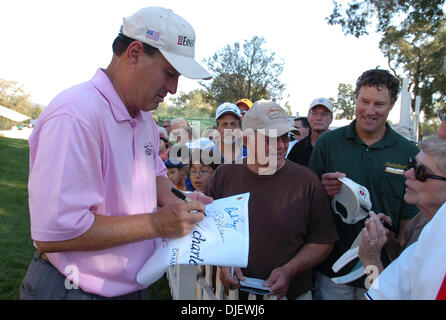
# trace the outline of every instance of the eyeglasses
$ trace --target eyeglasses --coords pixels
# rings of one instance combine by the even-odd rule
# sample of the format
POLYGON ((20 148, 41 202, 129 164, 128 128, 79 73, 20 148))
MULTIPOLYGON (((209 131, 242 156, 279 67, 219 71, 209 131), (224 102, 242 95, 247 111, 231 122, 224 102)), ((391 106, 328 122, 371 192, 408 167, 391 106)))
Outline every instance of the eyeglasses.
POLYGON ((289 133, 287 133, 279 137, 281 139, 283 143, 288 143, 290 142, 290 138, 289 133))
POLYGON ((212 173, 212 171, 208 170, 201 170, 203 169, 197 170, 193 169, 189 171, 191 176, 195 176, 199 175, 201 176, 203 175, 212 173))
MULTIPOLYGON (((290 137, 288 133, 285 134, 276 138, 277 140, 275 141, 278 141, 279 138, 283 143, 289 143, 290 141, 290 137)), ((275 139, 272 137, 265 136, 265 143, 269 145, 270 139, 275 139)))
POLYGON ((406 167, 406 171, 410 170, 412 168, 414 169, 415 177, 418 181, 423 182, 427 180, 429 178, 433 179, 438 180, 446 181, 446 177, 443 177, 435 175, 429 174, 426 167, 422 165, 417 164, 416 159, 412 159, 412 157, 410 157, 406 167))

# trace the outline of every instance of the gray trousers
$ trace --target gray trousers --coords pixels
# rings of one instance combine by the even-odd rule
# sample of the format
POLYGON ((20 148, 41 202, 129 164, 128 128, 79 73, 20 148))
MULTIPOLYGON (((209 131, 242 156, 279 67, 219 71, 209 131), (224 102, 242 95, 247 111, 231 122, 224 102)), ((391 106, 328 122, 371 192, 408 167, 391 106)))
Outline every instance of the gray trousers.
POLYGON ((333 282, 330 278, 316 271, 315 276, 315 289, 314 300, 359 300, 363 297, 367 290, 368 289, 358 288, 344 284, 337 284, 333 282))
POLYGON ((22 282, 20 290, 20 299, 23 300, 147 300, 151 298, 149 288, 131 293, 121 296, 110 298, 84 292, 80 289, 67 289, 65 285, 66 277, 62 274, 50 263, 40 258, 36 252, 34 255, 24 279, 22 282))

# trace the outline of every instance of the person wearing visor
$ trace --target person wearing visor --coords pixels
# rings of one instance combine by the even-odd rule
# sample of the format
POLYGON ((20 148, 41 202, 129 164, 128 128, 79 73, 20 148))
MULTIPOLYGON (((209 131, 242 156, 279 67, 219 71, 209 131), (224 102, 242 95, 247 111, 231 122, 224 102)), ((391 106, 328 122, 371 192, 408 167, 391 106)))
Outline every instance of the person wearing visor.
MULTIPOLYGON (((289 299, 312 299, 312 268, 329 254, 334 242, 338 239, 329 206, 329 201, 317 176, 309 169, 286 160, 286 153, 289 141, 289 132, 296 129, 289 125, 285 110, 273 101, 261 100, 254 103, 250 110, 245 115, 242 126, 244 134, 243 139, 248 151, 248 157, 244 159, 243 164, 223 164, 217 168, 207 186, 205 193, 215 199, 250 192, 249 209, 249 234, 250 238, 248 264, 246 269, 235 268, 235 278, 231 276, 230 268, 222 267, 221 280, 226 290, 240 288, 239 280, 244 280, 245 276, 260 279, 278 299, 285 297, 289 299)), ((240 299, 247 298, 240 290, 240 299)))
MULTIPOLYGON (((372 211, 385 214, 390 217, 393 228, 398 231, 396 237, 401 238, 406 224, 417 214, 418 210, 415 206, 404 201, 405 179, 403 175, 396 173, 404 169, 410 157, 415 157, 419 150, 414 143, 409 141, 394 131, 387 122, 387 118, 397 99, 400 88, 400 81, 386 70, 372 69, 364 72, 357 80, 355 91, 356 106, 355 111, 355 118, 350 125, 327 132, 320 136, 314 147, 310 160, 309 166, 320 178, 329 197, 333 197, 340 192, 342 184, 339 178, 346 177, 365 187, 369 191, 372 211)), ((343 276, 351 273, 355 267, 355 263, 347 265, 340 272, 335 273, 332 268, 335 262, 350 249, 355 240, 364 227, 364 219, 352 225, 345 223, 338 215, 334 215, 335 222, 340 238, 329 257, 317 267, 315 286, 316 298, 321 299, 335 300, 339 299, 352 300, 359 299, 365 294, 365 276, 348 283, 334 283, 331 278, 343 276)), ((384 253, 381 257, 384 267, 390 263, 389 258, 384 253)))
POLYGON ((189 194, 190 202, 182 201, 171 193, 172 183, 168 180, 166 168, 159 156, 159 132, 151 113, 169 94, 175 94, 180 75, 195 79, 208 79, 212 77, 194 58, 196 41, 195 32, 188 22, 170 10, 158 7, 146 7, 123 19, 121 30, 113 43, 113 57, 107 69, 98 69, 92 79, 62 92, 42 112, 30 137, 29 204, 31 223, 31 236, 37 249, 22 283, 20 299, 147 299, 149 290, 136 282, 136 274, 155 251, 155 238, 172 238, 184 236, 203 218, 204 204, 213 200, 200 193, 189 194))
POLYGON ((240 111, 242 119, 244 115, 250 108, 251 108, 253 104, 250 100, 246 98, 242 98, 236 102, 236 104, 240 111))

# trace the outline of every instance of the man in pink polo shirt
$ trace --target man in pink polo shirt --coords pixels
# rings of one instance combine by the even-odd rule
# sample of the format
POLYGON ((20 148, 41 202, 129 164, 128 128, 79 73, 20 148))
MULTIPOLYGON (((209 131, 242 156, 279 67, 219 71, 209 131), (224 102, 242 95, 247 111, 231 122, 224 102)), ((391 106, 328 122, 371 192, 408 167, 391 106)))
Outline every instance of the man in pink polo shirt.
POLYGON ((151 113, 168 93, 175 94, 180 74, 195 79, 210 79, 211 75, 194 60, 195 32, 190 24, 172 11, 157 7, 148 7, 140 10, 130 17, 124 18, 120 33, 113 43, 113 58, 106 70, 99 69, 91 80, 71 88, 58 95, 40 115, 30 139, 29 203, 31 223, 31 235, 37 249, 21 287, 21 299, 100 299, 104 298, 133 299, 147 298, 147 289, 136 282, 136 274, 155 250, 155 238, 172 238, 186 235, 203 217, 204 204, 213 200, 198 193, 190 194, 191 202, 181 201, 170 192, 171 184, 167 178, 166 168, 158 156, 159 134, 151 113))

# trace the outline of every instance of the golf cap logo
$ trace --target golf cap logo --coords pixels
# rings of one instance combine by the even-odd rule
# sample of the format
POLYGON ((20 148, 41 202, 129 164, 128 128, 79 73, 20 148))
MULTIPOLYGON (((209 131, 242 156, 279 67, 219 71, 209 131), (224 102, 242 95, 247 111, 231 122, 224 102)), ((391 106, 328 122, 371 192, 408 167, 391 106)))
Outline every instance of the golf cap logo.
POLYGON ((193 49, 195 42, 195 40, 191 39, 190 40, 187 36, 179 35, 178 36, 178 40, 177 44, 183 46, 192 47, 193 49))

